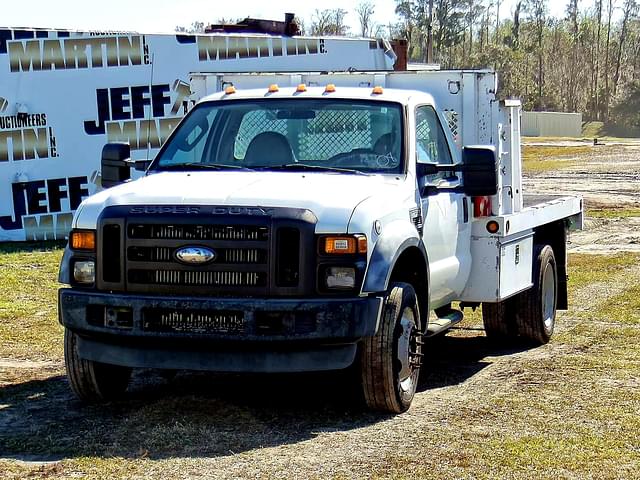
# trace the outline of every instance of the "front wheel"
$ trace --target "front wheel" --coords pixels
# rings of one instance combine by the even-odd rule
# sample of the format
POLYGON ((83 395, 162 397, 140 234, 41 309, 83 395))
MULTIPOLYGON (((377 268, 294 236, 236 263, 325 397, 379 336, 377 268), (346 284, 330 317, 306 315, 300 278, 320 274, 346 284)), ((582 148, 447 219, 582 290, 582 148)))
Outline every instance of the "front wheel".
POLYGON ((94 403, 111 400, 120 396, 126 391, 131 375, 131 368, 106 364, 83 359, 78 355, 77 346, 77 335, 65 328, 64 345, 64 354, 68 380, 72 390, 79 399, 88 403, 94 403))
POLYGON ((414 397, 418 381, 422 354, 421 329, 422 327, 415 290, 409 283, 391 283, 385 299, 380 324, 375 336, 364 339, 360 355, 360 365, 365 402, 370 409, 391 413, 401 413, 408 410, 414 397))

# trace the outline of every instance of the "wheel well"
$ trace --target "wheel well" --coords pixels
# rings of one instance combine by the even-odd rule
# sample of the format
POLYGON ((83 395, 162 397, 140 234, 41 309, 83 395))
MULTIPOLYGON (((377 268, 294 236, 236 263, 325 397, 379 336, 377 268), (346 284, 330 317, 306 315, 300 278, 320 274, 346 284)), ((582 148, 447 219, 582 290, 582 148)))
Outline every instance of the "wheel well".
POLYGON ((553 250, 556 261, 558 281, 558 287, 557 308, 563 310, 568 309, 568 293, 567 280, 568 278, 566 242, 567 238, 567 229, 564 220, 554 222, 537 227, 534 231, 534 244, 542 246, 545 245, 550 245, 553 250))
POLYGON ((410 283, 415 289, 418 299, 418 304, 424 329, 428 321, 429 311, 429 299, 428 280, 429 276, 427 264, 424 256, 420 249, 416 247, 410 247, 404 250, 394 265, 389 282, 403 282, 410 283))

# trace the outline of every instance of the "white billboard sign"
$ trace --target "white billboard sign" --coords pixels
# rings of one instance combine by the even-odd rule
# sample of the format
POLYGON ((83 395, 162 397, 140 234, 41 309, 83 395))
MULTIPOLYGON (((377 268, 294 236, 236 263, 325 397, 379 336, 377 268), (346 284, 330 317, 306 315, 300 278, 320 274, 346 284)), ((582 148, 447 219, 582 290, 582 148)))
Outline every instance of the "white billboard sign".
POLYGON ((180 119, 194 103, 189 85, 189 72, 269 72, 369 70, 391 70, 395 57, 381 40, 253 35, 149 35, 126 32, 74 32, 50 30, 0 29, 0 241, 47 240, 64 239, 69 230, 73 212, 83 199, 95 191, 103 144, 112 141, 130 142, 133 159, 151 158, 180 119))

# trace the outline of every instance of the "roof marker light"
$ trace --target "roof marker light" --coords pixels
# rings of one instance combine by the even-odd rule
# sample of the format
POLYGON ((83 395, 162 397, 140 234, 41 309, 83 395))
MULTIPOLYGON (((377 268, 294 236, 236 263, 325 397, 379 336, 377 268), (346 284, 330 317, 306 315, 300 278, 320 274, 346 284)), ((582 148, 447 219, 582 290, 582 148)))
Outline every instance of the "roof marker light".
POLYGON ((236 88, 232 85, 228 86, 227 86, 224 91, 226 95, 230 95, 236 93, 236 88))
POLYGON ((332 93, 336 91, 336 88, 334 84, 327 84, 325 88, 325 93, 332 93))
POLYGON ((297 86, 296 91, 297 92, 306 92, 307 90, 307 88, 305 84, 303 83, 301 83, 297 86))
POLYGON ((269 84, 268 91, 270 93, 274 93, 279 91, 279 88, 277 84, 271 84, 270 86, 269 84))
POLYGON ((379 86, 374 86, 373 91, 372 89, 372 94, 383 94, 383 87, 379 86))

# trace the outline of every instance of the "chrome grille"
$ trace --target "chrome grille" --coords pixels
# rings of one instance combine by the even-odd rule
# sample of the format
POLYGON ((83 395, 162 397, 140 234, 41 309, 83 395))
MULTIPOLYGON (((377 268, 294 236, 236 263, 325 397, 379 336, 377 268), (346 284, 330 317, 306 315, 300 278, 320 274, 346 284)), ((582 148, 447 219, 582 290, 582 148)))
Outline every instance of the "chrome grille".
POLYGON ((143 312, 143 329, 147 331, 162 332, 207 333, 242 333, 245 329, 244 313, 240 311, 218 311, 196 310, 161 309, 145 309, 143 312))
POLYGON ((158 239, 181 240, 212 240, 235 241, 265 241, 268 237, 268 228, 256 226, 247 226, 235 225, 231 226, 207 225, 157 224, 131 224, 128 230, 129 238, 136 239, 158 239))
POLYGON ((227 249, 224 253, 224 258, 227 263, 259 263, 259 259, 260 251, 257 249, 227 249))
POLYGON ((269 286, 271 230, 266 218, 252 218, 245 221, 241 217, 221 216, 209 220, 223 223, 201 224, 181 223, 173 219, 160 223, 156 217, 152 223, 140 218, 133 219, 126 227, 126 270, 127 290, 133 292, 160 293, 175 295, 242 296, 267 295, 269 286), (176 251, 185 247, 200 247, 208 249, 215 253, 214 258, 208 262, 199 264, 186 264, 176 259, 176 251))
POLYGON ((266 285, 266 272, 209 271, 193 270, 153 270, 131 269, 129 272, 129 282, 134 283, 166 285, 218 286, 233 287, 256 287, 266 285))
MULTIPOLYGON (((267 253, 267 249, 251 248, 214 248, 217 254, 216 263, 237 264, 261 264, 266 263, 267 253)), ((127 254, 130 261, 170 262, 174 261, 174 253, 177 248, 167 247, 129 247, 127 254)))

